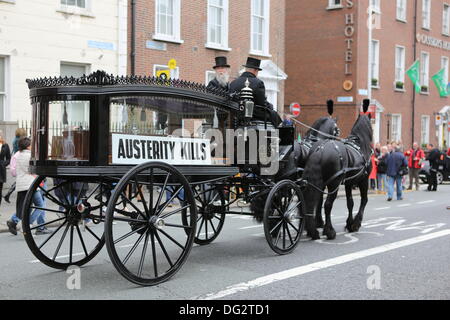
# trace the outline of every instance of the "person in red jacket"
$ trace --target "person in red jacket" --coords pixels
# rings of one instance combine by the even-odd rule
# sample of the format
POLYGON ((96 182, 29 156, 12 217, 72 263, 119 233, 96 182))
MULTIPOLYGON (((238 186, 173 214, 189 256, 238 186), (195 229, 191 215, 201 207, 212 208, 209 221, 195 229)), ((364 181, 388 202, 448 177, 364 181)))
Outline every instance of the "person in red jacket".
POLYGON ((416 190, 419 190, 419 172, 421 168, 421 160, 425 158, 425 156, 424 152, 419 146, 417 142, 413 142, 413 148, 405 152, 405 156, 408 157, 409 177, 409 185, 408 190, 412 190, 413 179, 415 181, 416 190))
POLYGON ((447 152, 447 156, 450 156, 450 147, 447 152))

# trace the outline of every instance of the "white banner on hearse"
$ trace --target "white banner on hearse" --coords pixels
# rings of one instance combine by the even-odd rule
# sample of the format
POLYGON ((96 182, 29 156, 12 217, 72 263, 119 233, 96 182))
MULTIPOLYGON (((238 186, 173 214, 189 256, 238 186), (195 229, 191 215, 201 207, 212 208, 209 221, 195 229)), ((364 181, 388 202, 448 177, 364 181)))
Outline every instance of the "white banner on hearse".
POLYGON ((211 165, 212 161, 211 158, 210 141, 206 139, 194 138, 164 137, 120 134, 112 134, 112 164, 139 164, 151 161, 159 161, 174 165, 211 165))

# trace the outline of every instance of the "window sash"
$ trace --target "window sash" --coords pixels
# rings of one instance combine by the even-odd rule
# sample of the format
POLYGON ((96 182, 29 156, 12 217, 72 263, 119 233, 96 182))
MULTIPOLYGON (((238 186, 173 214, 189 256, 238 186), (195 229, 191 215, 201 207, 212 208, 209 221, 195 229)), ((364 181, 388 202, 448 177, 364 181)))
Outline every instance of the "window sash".
POLYGON ((61 5, 72 6, 81 8, 86 9, 86 0, 61 0, 61 5))
POLYGON ((251 51, 266 54, 268 53, 268 36, 269 38, 268 29, 268 10, 269 0, 252 0, 251 17, 251 51))
POLYGON ((429 85, 429 54, 424 52, 422 52, 421 57, 421 64, 420 81, 421 85, 429 86, 427 85, 429 85))
POLYGON ((422 116, 421 119, 421 143, 424 144, 428 144, 429 142, 429 134, 430 116, 422 116))
POLYGON ((430 14, 431 0, 423 0, 422 5, 422 27, 425 28, 429 29, 430 27, 430 14))
POLYGON ((163 35, 170 36, 174 36, 174 4, 173 0, 158 0, 157 3, 157 33, 163 35))
POLYGON ((216 1, 208 0, 208 43, 213 45, 217 45, 223 47, 228 47, 228 33, 227 29, 228 21, 227 23, 228 5, 227 0, 216 1))
POLYGON ((5 94, 6 88, 6 67, 5 58, 0 57, 0 94, 5 94))
POLYGON ((395 81, 399 81, 404 82, 405 68, 405 49, 406 48, 397 46, 396 48, 395 63, 395 81))
POLYGON ((444 68, 444 77, 445 83, 448 83, 448 75, 449 69, 448 71, 449 65, 449 58, 447 57, 441 57, 441 69, 444 68))
POLYGON ((443 28, 442 33, 448 35, 449 35, 450 31, 450 7, 446 4, 444 4, 443 15, 443 28))
POLYGON ((372 49, 371 59, 372 57, 371 66, 371 77, 379 80, 379 41, 375 40, 372 40, 372 46, 371 51, 372 49))
POLYGON ((402 20, 406 20, 406 0, 397 0, 397 19, 402 20))
POLYGON ((395 141, 401 141, 401 115, 392 115, 392 127, 391 132, 392 140, 395 141))

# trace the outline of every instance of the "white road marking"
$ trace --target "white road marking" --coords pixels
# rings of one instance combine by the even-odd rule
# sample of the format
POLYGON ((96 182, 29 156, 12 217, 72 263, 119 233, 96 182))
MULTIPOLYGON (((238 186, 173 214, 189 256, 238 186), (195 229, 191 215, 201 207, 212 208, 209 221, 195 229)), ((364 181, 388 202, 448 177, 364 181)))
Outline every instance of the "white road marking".
POLYGON ((391 209, 391 207, 378 207, 380 208, 376 208, 373 210, 377 211, 389 209, 391 209))
POLYGON ((417 202, 417 204, 426 204, 431 203, 437 201, 435 200, 429 200, 425 201, 417 202))
POLYGON ((441 231, 404 240, 395 242, 372 248, 356 252, 333 258, 298 267, 272 274, 257 278, 253 280, 232 285, 221 291, 215 293, 211 293, 191 298, 198 300, 209 300, 218 299, 241 292, 260 287, 279 281, 285 280, 294 277, 309 273, 315 271, 324 269, 356 260, 404 247, 413 245, 422 242, 450 235, 450 229, 446 229, 441 231))
POLYGON ((258 225, 254 225, 245 227, 239 228, 239 230, 244 230, 248 229, 259 228, 263 226, 262 224, 258 225))
POLYGON ((403 204, 396 206, 399 207, 407 207, 413 205, 409 203, 405 204, 403 204))

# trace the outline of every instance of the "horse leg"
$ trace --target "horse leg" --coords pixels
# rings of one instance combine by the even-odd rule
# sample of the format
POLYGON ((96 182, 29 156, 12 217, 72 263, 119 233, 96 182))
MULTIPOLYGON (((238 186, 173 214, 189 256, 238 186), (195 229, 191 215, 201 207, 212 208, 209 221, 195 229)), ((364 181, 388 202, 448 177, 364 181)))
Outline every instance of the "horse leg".
POLYGON ((308 190, 305 194, 305 199, 309 199, 306 202, 306 208, 305 225, 307 232, 307 236, 311 237, 313 239, 311 240, 316 240, 320 238, 319 232, 317 231, 315 223, 315 216, 314 218, 315 213, 320 197, 320 192, 319 192, 315 190, 308 190))
POLYGON ((352 225, 352 230, 355 232, 359 231, 363 218, 365 208, 368 201, 368 195, 367 197, 368 191, 368 180, 367 178, 363 178, 358 184, 361 196, 361 201, 358 213, 355 217, 354 221, 352 225))
MULTIPOLYGON (((337 192, 335 192, 331 194, 328 194, 324 207, 325 211, 326 222, 323 231, 323 235, 326 235, 328 240, 332 240, 336 238, 336 233, 332 225, 331 218, 331 213, 333 205, 334 202, 337 197, 337 192)), ((334 184, 330 186, 329 185, 328 190, 329 192, 334 190, 340 185, 338 184, 334 184)))
POLYGON ((348 213, 348 217, 346 221, 346 225, 345 229, 350 232, 352 232, 353 216, 353 211, 354 203, 352 195, 352 186, 350 183, 346 183, 345 186, 346 197, 347 203, 348 213))
POLYGON ((316 210, 315 220, 316 226, 316 228, 322 228, 324 227, 324 223, 321 212, 322 214, 323 198, 324 198, 323 194, 320 194, 320 196, 316 210))

